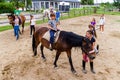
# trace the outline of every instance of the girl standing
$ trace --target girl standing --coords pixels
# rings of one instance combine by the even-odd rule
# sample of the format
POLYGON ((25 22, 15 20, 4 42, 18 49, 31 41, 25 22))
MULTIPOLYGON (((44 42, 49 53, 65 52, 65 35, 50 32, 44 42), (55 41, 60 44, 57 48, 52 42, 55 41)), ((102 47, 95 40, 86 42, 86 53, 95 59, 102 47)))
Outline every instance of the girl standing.
POLYGON ((14 28, 14 33, 16 37, 16 40, 20 39, 19 38, 19 19, 17 15, 15 15, 14 28))
MULTIPOLYGON (((93 50, 88 53, 92 54, 92 52, 95 56, 94 52, 95 44, 96 41, 94 37, 93 36, 93 31, 89 30, 86 32, 86 39, 87 37, 90 41, 92 45, 93 50)), ((86 75, 87 72, 85 68, 86 68, 86 62, 88 62, 88 55, 84 52, 82 52, 83 57, 82 64, 83 70, 82 68, 83 73, 85 73, 86 75)), ((90 61, 90 66, 91 72, 95 74, 93 62, 93 60, 89 59, 90 61)))
POLYGON ((31 17, 30 22, 30 36, 32 36, 32 31, 34 34, 35 30, 35 23, 36 25, 35 21, 37 20, 35 20, 33 15, 30 15, 30 19, 31 17))
POLYGON ((94 28, 96 24, 96 21, 94 17, 91 22, 91 26, 92 24, 94 28))
POLYGON ((100 27, 100 31, 102 31, 102 34, 104 30, 105 18, 103 13, 100 18, 100 23, 99 21, 100 27))

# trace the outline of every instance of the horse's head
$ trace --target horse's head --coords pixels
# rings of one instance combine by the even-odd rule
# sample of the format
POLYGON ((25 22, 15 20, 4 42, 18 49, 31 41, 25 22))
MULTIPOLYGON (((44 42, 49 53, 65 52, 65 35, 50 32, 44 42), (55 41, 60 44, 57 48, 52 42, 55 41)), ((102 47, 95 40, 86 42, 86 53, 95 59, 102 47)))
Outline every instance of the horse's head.
POLYGON ((96 54, 93 50, 93 46, 90 41, 89 39, 84 37, 82 43, 82 50, 84 53, 88 55, 88 56, 91 60, 95 59, 96 55, 96 54))
POLYGON ((13 22, 15 18, 16 17, 12 14, 10 14, 9 16, 8 14, 8 19, 10 24, 13 24, 13 22))

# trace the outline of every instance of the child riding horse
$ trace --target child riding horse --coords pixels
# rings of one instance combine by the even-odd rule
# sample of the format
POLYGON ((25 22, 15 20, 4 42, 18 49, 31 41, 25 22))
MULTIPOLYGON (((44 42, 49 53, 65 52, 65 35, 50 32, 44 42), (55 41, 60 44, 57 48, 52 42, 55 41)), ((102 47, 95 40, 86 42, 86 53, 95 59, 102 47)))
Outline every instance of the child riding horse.
POLYGON ((58 31, 57 26, 58 24, 56 20, 54 19, 56 19, 55 14, 50 14, 51 19, 49 20, 48 24, 50 31, 50 48, 52 51, 52 47, 54 42, 54 36, 55 32, 57 32, 58 31))

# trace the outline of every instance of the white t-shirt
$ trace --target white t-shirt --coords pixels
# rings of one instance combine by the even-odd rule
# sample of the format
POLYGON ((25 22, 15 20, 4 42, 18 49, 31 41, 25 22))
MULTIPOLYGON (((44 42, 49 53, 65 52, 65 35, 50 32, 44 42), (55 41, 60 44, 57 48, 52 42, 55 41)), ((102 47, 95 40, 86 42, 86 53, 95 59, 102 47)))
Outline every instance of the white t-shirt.
POLYGON ((15 21, 15 26, 18 26, 19 24, 19 19, 15 19, 14 23, 15 21))
POLYGON ((35 19, 31 19, 31 24, 29 25, 35 25, 36 23, 35 22, 36 20, 35 19))
POLYGON ((105 23, 105 17, 101 17, 100 20, 99 24, 102 25, 106 24, 105 23))

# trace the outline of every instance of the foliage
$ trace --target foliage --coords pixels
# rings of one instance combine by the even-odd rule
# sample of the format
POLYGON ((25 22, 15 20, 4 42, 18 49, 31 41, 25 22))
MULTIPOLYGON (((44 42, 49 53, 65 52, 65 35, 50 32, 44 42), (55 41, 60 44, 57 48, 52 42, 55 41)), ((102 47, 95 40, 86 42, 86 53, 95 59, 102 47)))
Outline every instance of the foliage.
POLYGON ((113 5, 116 6, 119 10, 120 12, 120 0, 114 0, 114 1, 113 5))
POLYGON ((6 3, 2 2, 1 4, 0 2, 0 13, 13 13, 15 8, 14 7, 12 4, 13 3, 6 3))
POLYGON ((101 6, 110 11, 114 11, 113 10, 114 7, 112 3, 107 2, 105 3, 101 3, 101 6))
POLYGON ((94 0, 81 0, 81 4, 84 5, 93 5, 94 4, 94 0))
POLYGON ((5 2, 5 0, 0 0, 0 2, 5 2))
POLYGON ((10 0, 11 4, 12 2, 14 6, 19 7, 23 7, 21 8, 25 7, 27 8, 27 7, 31 6, 32 2, 32 0, 10 0))

